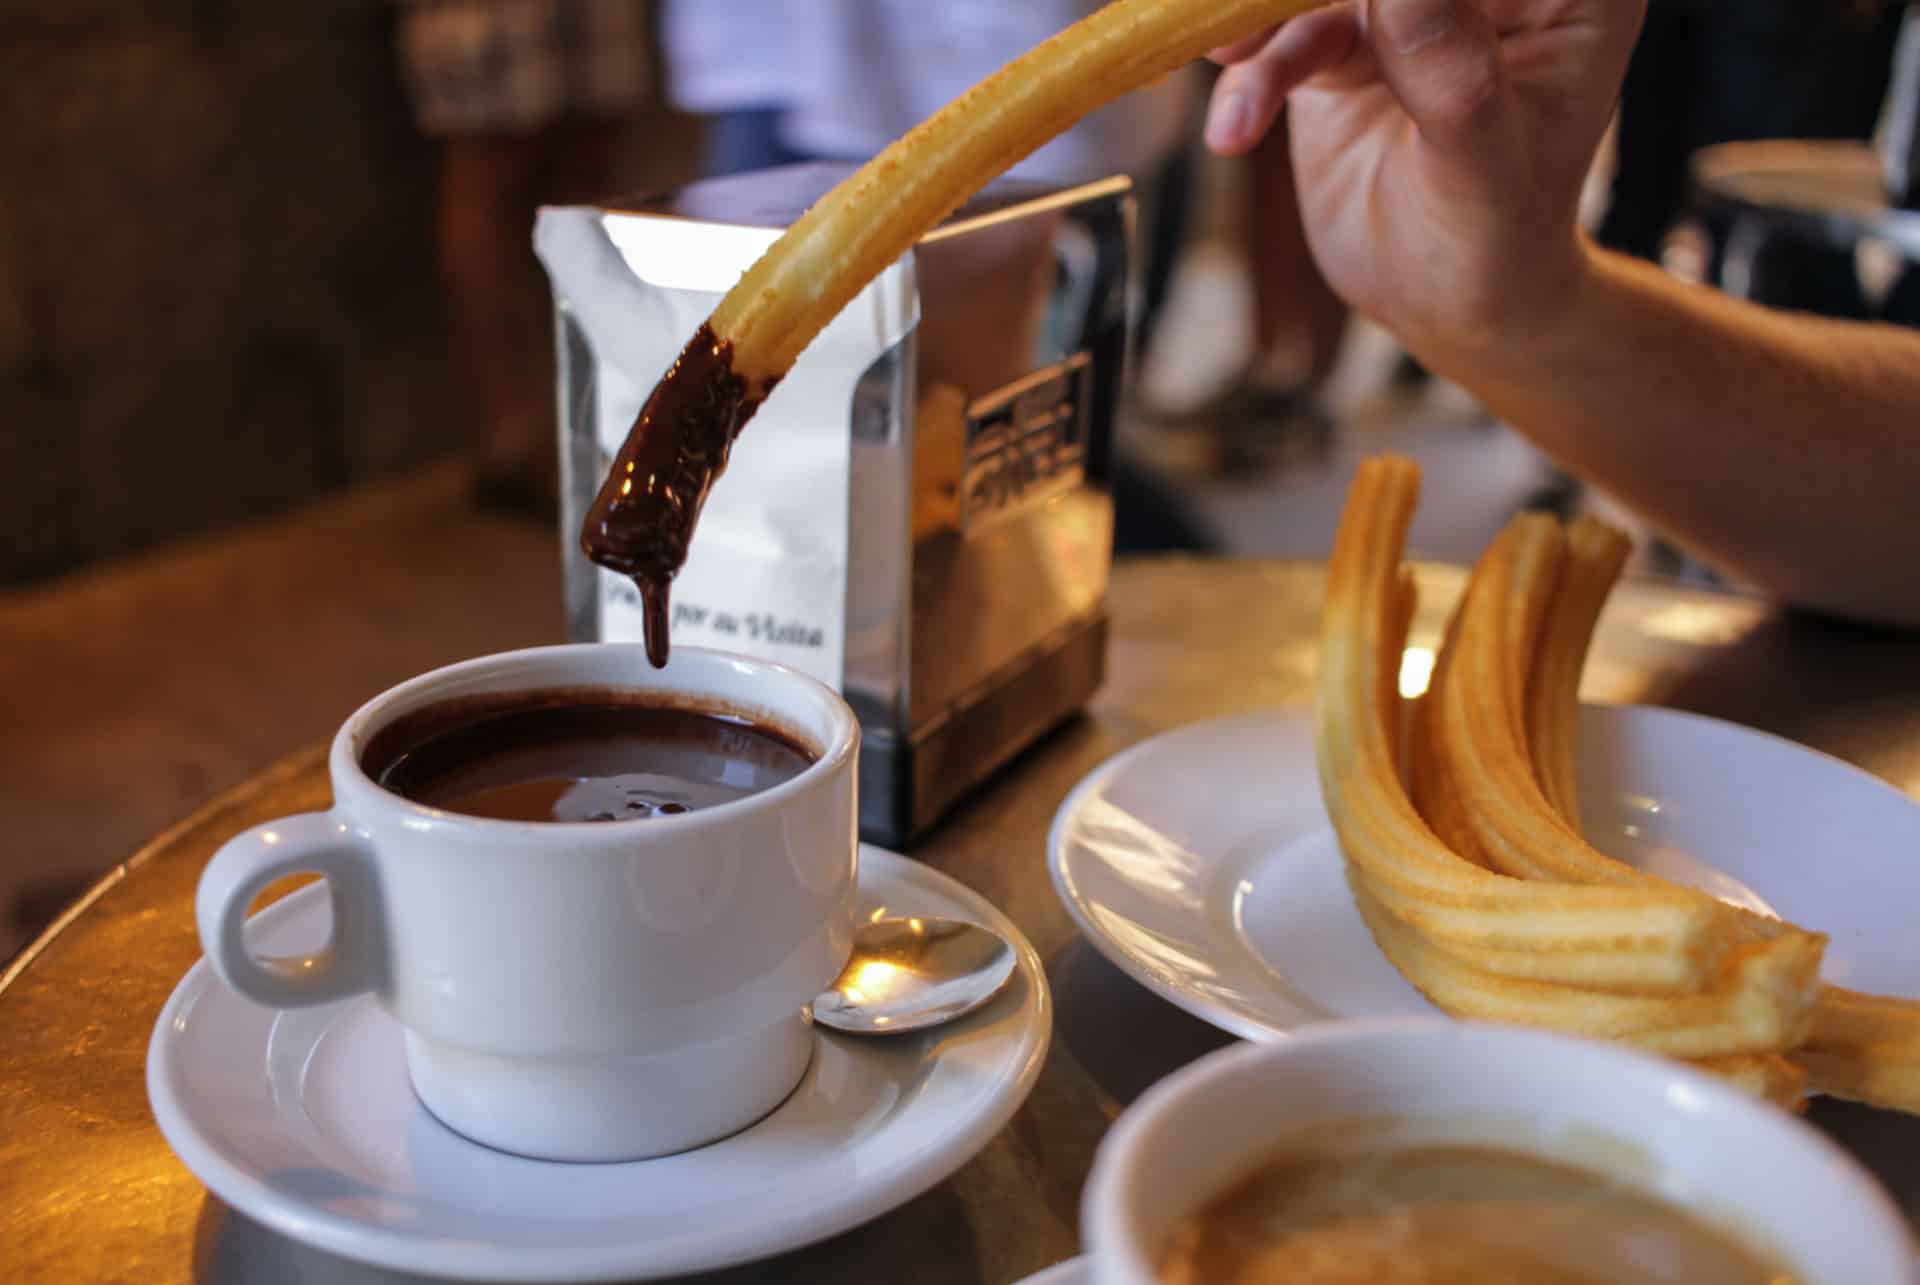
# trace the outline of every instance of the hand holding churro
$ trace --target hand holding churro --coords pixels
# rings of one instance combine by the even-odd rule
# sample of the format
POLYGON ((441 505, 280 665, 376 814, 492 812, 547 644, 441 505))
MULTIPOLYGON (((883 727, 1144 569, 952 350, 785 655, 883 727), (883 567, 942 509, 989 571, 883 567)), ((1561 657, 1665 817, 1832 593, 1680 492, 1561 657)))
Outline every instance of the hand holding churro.
POLYGON ((1246 153, 1285 111, 1304 225, 1327 283, 1354 308, 1376 318, 1438 371, 1485 362, 1524 345, 1561 311, 1583 268, 1576 214, 1589 163, 1613 113, 1645 4, 1626 0, 1359 0, 1218 52, 1227 66, 1214 91, 1206 139, 1218 152, 1246 153))

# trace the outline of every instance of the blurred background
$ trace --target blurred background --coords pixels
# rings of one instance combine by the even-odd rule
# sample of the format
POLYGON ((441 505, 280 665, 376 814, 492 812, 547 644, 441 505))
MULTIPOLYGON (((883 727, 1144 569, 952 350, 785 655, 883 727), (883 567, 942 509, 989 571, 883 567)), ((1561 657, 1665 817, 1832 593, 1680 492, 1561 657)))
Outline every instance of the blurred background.
MULTIPOLYGON (((297 0, 74 0, 62 6, 0 5, 0 835, 0 959, 6 958, 92 881, 209 797, 320 738, 376 690, 435 663, 561 636, 550 305, 528 238, 536 205, 661 190, 698 177, 810 157, 863 157, 991 67, 1093 6, 1064 0, 952 0, 935 12, 903 1, 297 0)), ((1425 557, 1469 559, 1517 507, 1603 505, 1328 295, 1303 247, 1283 138, 1238 161, 1208 157, 1196 143, 1208 76, 1199 67, 1117 109, 1033 163, 1067 178, 1123 170, 1142 192, 1138 349, 1120 439, 1138 486, 1123 497, 1122 555, 1322 556, 1354 461, 1389 446, 1423 461, 1431 478, 1414 545, 1425 557)), ((1589 186, 1589 223, 1606 243, 1778 306, 1909 321, 1919 314, 1907 264, 1920 248, 1909 213, 1918 85, 1906 5, 1865 0, 1655 0, 1614 131, 1589 186)), ((1664 574, 1707 575, 1653 539, 1647 566, 1664 574)))

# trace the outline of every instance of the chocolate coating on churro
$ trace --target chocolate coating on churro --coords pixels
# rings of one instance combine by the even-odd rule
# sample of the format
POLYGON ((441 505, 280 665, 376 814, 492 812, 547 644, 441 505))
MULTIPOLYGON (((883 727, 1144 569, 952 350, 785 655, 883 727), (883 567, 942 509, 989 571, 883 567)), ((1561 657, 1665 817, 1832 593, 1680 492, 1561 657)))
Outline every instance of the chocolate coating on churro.
POLYGON ((588 512, 581 535, 581 548, 594 563, 632 577, 642 598, 647 656, 657 668, 668 661, 669 590, 673 579, 683 565, 698 518, 714 480, 724 471, 732 444, 769 389, 754 391, 746 378, 735 372, 732 345, 704 323, 647 399, 588 512))

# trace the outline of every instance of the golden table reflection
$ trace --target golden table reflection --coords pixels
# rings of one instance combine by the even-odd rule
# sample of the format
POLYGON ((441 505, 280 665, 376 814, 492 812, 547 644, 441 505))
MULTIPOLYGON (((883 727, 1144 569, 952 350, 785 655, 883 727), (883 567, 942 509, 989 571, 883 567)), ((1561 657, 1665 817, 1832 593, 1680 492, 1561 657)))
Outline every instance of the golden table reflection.
MULTIPOLYGON (((1023 928, 1046 961, 1057 1004, 1057 1037, 1035 1092, 1010 1126, 958 1174, 894 1213, 800 1253, 698 1279, 715 1283, 912 1280, 930 1285, 1004 1285, 1077 1253, 1077 1201, 1098 1140, 1115 1114, 1151 1082, 1230 1039, 1150 995, 1103 961, 1078 935, 1053 893, 1044 867, 1044 836, 1056 806, 1083 773, 1130 744, 1179 724, 1263 706, 1305 704, 1310 698, 1323 570, 1318 565, 1158 560, 1121 565, 1112 590, 1114 625, 1110 680, 1089 713, 1016 762, 912 854, 986 894, 1023 928)), ((227 836, 264 819, 328 804, 322 757, 317 748, 288 760, 207 806, 118 867, 0 976, 0 1276, 16 1285, 60 1282, 391 1282, 406 1279, 314 1252, 247 1222, 213 1200, 164 1145, 145 1102, 144 1059, 152 1022, 176 982, 198 957, 190 900, 201 865, 227 836)), ((1920 640, 1776 613, 1745 599, 1635 582, 1610 605, 1587 677, 1589 697, 1690 709, 1775 732, 1847 759, 1920 796, 1920 640)), ((1920 1121, 1824 1102, 1811 1117, 1875 1168, 1911 1217, 1920 1214, 1920 1121)), ((1431 648, 1463 577, 1456 569, 1422 568, 1423 605, 1412 644, 1431 648)))

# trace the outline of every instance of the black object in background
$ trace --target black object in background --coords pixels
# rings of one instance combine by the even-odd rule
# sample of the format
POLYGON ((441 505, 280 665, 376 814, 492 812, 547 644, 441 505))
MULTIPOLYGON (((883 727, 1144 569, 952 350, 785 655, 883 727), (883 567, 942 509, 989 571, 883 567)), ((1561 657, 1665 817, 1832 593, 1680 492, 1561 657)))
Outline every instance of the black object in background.
POLYGON ((1910 6, 1905 30, 1896 48, 1887 113, 1887 129, 1885 141, 1889 199, 1894 203, 1906 209, 1920 209, 1920 5, 1910 6))

